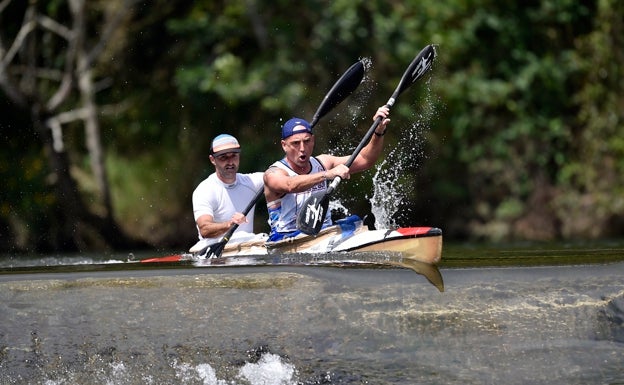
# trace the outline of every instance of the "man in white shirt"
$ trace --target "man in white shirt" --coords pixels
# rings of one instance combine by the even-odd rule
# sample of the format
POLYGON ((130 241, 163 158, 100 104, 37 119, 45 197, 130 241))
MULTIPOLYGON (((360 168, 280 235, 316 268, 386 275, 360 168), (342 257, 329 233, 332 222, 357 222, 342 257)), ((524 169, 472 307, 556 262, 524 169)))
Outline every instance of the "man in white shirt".
POLYGON ((241 241, 256 238, 253 230, 254 214, 253 207, 246 216, 241 213, 254 198, 259 190, 263 188, 263 173, 259 172, 247 174, 238 173, 241 148, 236 138, 227 134, 221 134, 214 138, 209 156, 210 162, 215 166, 215 172, 202 181, 193 192, 192 199, 194 215, 200 241, 191 250, 192 252, 200 249, 211 243, 218 241, 234 224, 239 224, 231 239, 237 238, 241 241))

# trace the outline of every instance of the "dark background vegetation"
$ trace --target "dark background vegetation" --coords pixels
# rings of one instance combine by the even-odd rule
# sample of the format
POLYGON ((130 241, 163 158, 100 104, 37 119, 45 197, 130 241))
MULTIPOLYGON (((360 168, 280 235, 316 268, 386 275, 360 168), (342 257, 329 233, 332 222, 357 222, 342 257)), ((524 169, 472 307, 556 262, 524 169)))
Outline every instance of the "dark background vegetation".
MULTIPOLYGON (((196 0, 52 0, 44 1, 0 0, 0 252, 30 252, 118 250, 141 248, 186 249, 196 240, 190 197, 195 186, 213 170, 207 157, 212 137, 223 132, 237 136, 244 146, 241 172, 260 171, 282 155, 278 140, 280 123, 294 115, 310 118, 334 81, 356 60, 367 57, 371 63, 365 83, 317 125, 317 151, 351 152, 370 125, 374 108, 385 103, 409 62, 426 44, 437 44, 438 57, 430 76, 403 94, 394 107, 384 157, 411 137, 415 138, 396 155, 411 162, 389 160, 383 167, 401 167, 398 178, 403 198, 395 219, 398 225, 433 225, 443 228, 447 240, 556 240, 612 238, 624 235, 624 2, 615 0, 467 1, 451 0, 438 2, 349 0, 322 1, 196 0)), ((337 196, 353 213, 363 215, 370 211, 371 170, 341 184, 337 196)), ((262 206, 258 211, 258 231, 265 231, 262 206)))

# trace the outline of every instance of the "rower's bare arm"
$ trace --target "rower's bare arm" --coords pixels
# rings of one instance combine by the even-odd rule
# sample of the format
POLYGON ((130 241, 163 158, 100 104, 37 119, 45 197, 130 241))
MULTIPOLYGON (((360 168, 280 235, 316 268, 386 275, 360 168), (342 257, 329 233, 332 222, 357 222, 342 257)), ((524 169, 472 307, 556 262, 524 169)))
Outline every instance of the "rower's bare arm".
POLYGON ((327 180, 332 180, 337 176, 344 180, 350 178, 350 169, 344 165, 348 161, 348 157, 339 157, 331 155, 326 154, 322 154, 316 157, 323 165, 326 169, 325 174, 327 180))
POLYGON ((226 233, 232 225, 233 223, 232 221, 222 222, 219 223, 214 221, 213 217, 210 215, 203 215, 198 218, 196 222, 200 233, 203 238, 214 238, 222 235, 226 233))
MULTIPOLYGON (((317 184, 322 182, 327 179, 325 174, 325 172, 292 176, 285 173, 287 172, 276 167, 271 167, 264 173, 264 180, 265 186, 269 189, 272 194, 276 195, 273 199, 288 193, 302 192, 317 184)), ((268 195, 266 199, 272 199, 268 195)))
MULTIPOLYGON (((390 121, 389 117, 389 107, 383 106, 378 109, 373 117, 373 122, 379 117, 383 118, 380 123, 376 128, 374 133, 371 139, 354 160, 350 168, 350 173, 357 173, 371 168, 375 163, 379 157, 383 148, 383 139, 387 126, 390 121)), ((349 157, 343 157, 343 162, 346 163, 349 157)))

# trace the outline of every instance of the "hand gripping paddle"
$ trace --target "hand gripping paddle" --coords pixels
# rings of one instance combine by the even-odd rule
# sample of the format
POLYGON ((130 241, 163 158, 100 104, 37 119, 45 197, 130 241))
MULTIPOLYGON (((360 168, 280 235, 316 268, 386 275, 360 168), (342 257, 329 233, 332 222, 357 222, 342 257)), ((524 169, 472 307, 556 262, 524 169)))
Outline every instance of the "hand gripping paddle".
MULTIPOLYGON (((326 190, 322 192, 314 194, 305 201, 302 209, 297 218, 297 226, 300 231, 309 235, 316 235, 321 229, 328 209, 330 197, 341 181, 340 177, 336 176, 326 190)), ((399 95, 420 78, 429 70, 436 56, 436 52, 433 45, 428 45, 415 57, 404 73, 399 83, 385 106, 392 107, 399 95)), ((345 164, 349 168, 361 150, 367 145, 376 129, 381 122, 382 117, 378 117, 373 124, 348 160, 345 164)))
MULTIPOLYGON (((365 68, 362 59, 352 65, 339 79, 328 92, 325 96, 314 115, 310 127, 314 127, 321 118, 353 92, 360 84, 364 76, 364 72, 365 68)), ((234 223, 219 241, 207 246, 198 252, 198 256, 204 256, 207 258, 216 258, 220 257, 226 245, 239 225, 234 223)), ((262 187, 256 194, 253 199, 243 211, 242 214, 246 216, 264 194, 264 190, 262 187)))

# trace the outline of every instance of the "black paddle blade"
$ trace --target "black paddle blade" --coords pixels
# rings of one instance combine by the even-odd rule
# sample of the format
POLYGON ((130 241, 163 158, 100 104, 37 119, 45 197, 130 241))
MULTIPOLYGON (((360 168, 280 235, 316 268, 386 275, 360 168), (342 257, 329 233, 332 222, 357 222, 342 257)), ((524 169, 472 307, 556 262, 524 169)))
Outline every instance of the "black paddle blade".
POLYGON ((352 65, 333 86, 326 95, 315 113, 311 122, 311 126, 314 127, 320 118, 349 96, 359 85, 364 77, 365 67, 361 60, 352 65))
POLYGON ((227 242, 227 240, 222 240, 220 241, 215 243, 208 246, 203 250, 198 253, 199 256, 204 257, 207 259, 214 258, 219 258, 221 255, 227 242))
POLYGON ((301 211, 297 217, 297 228, 303 233, 309 235, 316 235, 321 230, 329 205, 329 194, 325 193, 318 193, 312 195, 305 201, 301 211))
POLYGON ((420 51, 410 64, 404 73, 395 91, 390 100, 388 105, 393 105, 396 98, 417 80, 421 78, 431 67, 436 55, 436 51, 434 45, 428 45, 420 51))
POLYGON ((428 45, 417 55, 413 62, 408 69, 410 73, 410 78, 412 83, 422 77, 431 67, 436 56, 436 51, 434 45, 428 45))

